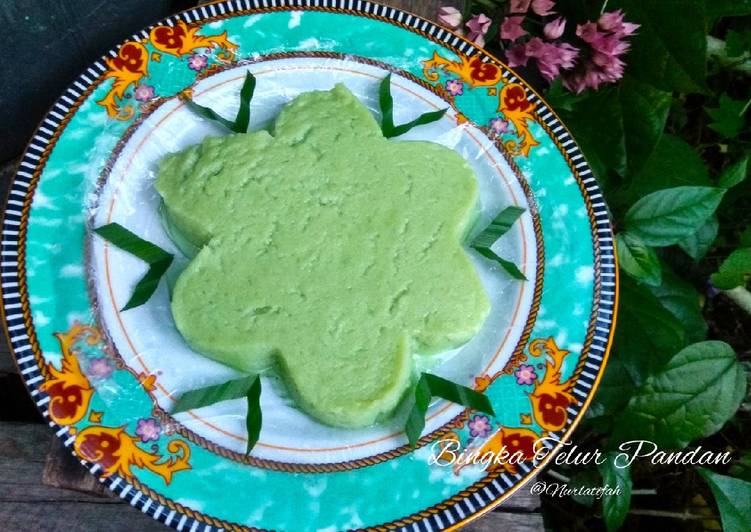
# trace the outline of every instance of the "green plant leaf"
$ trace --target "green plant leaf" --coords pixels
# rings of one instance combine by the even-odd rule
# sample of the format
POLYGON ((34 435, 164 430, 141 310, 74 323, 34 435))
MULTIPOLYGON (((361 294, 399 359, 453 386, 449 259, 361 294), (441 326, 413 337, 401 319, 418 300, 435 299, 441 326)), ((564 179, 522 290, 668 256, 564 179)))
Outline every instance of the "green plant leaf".
POLYGON ((563 112, 563 119, 574 135, 591 165, 598 176, 603 176, 608 168, 622 175, 638 172, 650 157, 663 133, 672 99, 670 93, 662 91, 626 75, 617 86, 589 93, 586 97, 570 104, 571 112, 563 112))
POLYGON ((247 408, 246 423, 247 437, 246 456, 249 455, 259 438, 262 425, 262 412, 260 404, 261 388, 261 383, 260 376, 256 375, 254 380, 247 392, 247 408))
POLYGON ((712 215, 696 232, 690 234, 677 244, 678 246, 696 261, 701 260, 711 247, 716 240, 719 228, 719 222, 716 216, 712 215))
POLYGON ((675 355, 662 370, 649 377, 630 401, 611 437, 611 442, 623 442, 633 440, 649 440, 662 449, 683 448, 695 439, 708 436, 719 430, 734 414, 745 395, 746 381, 743 369, 731 347, 721 341, 705 341, 688 346, 675 355))
POLYGON ((210 108, 199 104, 188 98, 183 99, 189 110, 202 117, 216 122, 233 132, 238 133, 246 133, 248 130, 250 113, 249 106, 255 90, 256 80, 251 72, 247 71, 240 93, 240 105, 234 121, 224 118, 210 108))
POLYGON ((639 172, 631 174, 631 178, 620 189, 613 187, 609 196, 609 201, 614 207, 623 206, 628 207, 642 197, 650 193, 663 189, 681 186, 713 186, 708 170, 694 149, 681 138, 665 133, 659 140, 654 150, 639 172))
POLYGON ((750 482, 751 482, 751 452, 747 452, 741 456, 730 465, 729 472, 734 477, 750 482))
POLYGON ((447 108, 441 110, 424 113, 417 118, 407 123, 399 125, 395 125, 393 119, 393 100, 390 89, 391 83, 391 74, 389 73, 381 82, 379 90, 379 100, 382 119, 381 127, 384 137, 391 138, 404 134, 416 126, 423 125, 440 120, 448 110, 447 108))
POLYGON ((732 164, 721 173, 718 179, 718 186, 728 189, 738 185, 746 179, 748 171, 748 166, 749 156, 747 153, 746 155, 734 163, 732 164))
POLYGON ((665 309, 672 314, 685 329, 687 342, 698 342, 706 339, 707 325, 702 314, 701 296, 691 284, 685 281, 674 273, 668 268, 663 268, 662 283, 656 286, 650 286, 649 289, 665 309))
POLYGON ((94 229, 95 233, 119 248, 135 256, 149 264, 149 268, 142 278, 138 281, 128 301, 121 311, 137 307, 145 303, 153 294, 156 290, 162 277, 166 272, 173 261, 174 257, 154 244, 142 239, 119 224, 111 223, 94 229))
POLYGON ((660 263, 658 258, 653 248, 646 246, 640 238, 628 232, 623 232, 616 235, 618 258, 620 268, 636 280, 651 285, 659 285, 662 279, 660 263))
POLYGON ((732 139, 738 136, 745 122, 744 115, 745 101, 731 99, 728 95, 723 93, 719 99, 719 103, 717 108, 705 108, 705 110, 712 119, 709 127, 723 136, 728 139, 732 139))
POLYGON ((726 53, 729 58, 737 58, 742 56, 751 50, 751 31, 748 30, 741 32, 731 29, 727 31, 725 40, 726 46, 726 53))
POLYGON ((735 478, 715 473, 707 469, 701 467, 696 470, 707 482, 713 494, 719 510, 724 532, 747 532, 751 526, 751 483, 735 478))
MULTIPOLYGON (((572 474, 569 484, 570 487, 580 492, 590 488, 597 488, 602 486, 602 478, 598 471, 593 469, 586 469, 572 474)), ((588 507, 594 506, 595 499, 593 494, 589 493, 578 493, 574 492, 570 497, 579 504, 588 507)))
POLYGON ((686 345, 686 335, 683 324, 664 307, 645 285, 639 285, 628 276, 622 276, 620 282, 618 320, 613 345, 603 378, 594 399, 595 406, 598 406, 604 415, 611 415, 619 411, 649 375, 661 369, 673 355, 686 345))
POLYGON ((558 112, 567 111, 569 112, 574 111, 576 104, 586 98, 586 94, 575 94, 565 88, 562 83, 561 78, 556 78, 545 92, 545 101, 558 112))
POLYGON ((415 388, 415 402, 406 421, 405 429, 410 446, 414 447, 419 439, 425 424, 424 418, 430 402, 433 397, 439 397, 460 405, 494 416, 495 414, 489 399, 483 394, 472 389, 455 383, 434 375, 423 372, 415 388))
POLYGON ((627 57, 630 74, 664 91, 694 92, 705 90, 706 64, 706 27, 705 0, 666 0, 654 1, 632 0, 621 0, 608 3, 608 11, 617 7, 623 8, 629 21, 639 23, 641 26, 632 40, 632 45, 627 57))
POLYGON ((693 187, 687 186, 662 190, 649 194, 636 202, 627 212, 625 217, 626 229, 640 238, 646 245, 663 246, 675 244, 700 228, 715 211, 721 200, 725 190, 711 187, 693 187))
POLYGON ((603 517, 608 531, 614 531, 620 528, 627 516, 631 501, 632 483, 630 472, 630 466, 624 467, 616 467, 615 462, 615 457, 619 453, 611 452, 606 454, 606 460, 597 466, 602 476, 603 485, 613 489, 618 489, 619 493, 611 495, 605 495, 602 499, 602 505, 603 517))
POLYGON ((751 14, 751 0, 705 0, 706 4, 706 10, 709 20, 713 22, 719 18, 731 16, 742 16, 751 14))
POLYGON ((258 378, 257 376, 251 376, 215 385, 209 386, 185 392, 178 398, 171 410, 173 414, 207 406, 223 401, 245 397, 258 378))
POLYGON ((717 288, 721 290, 729 290, 738 286, 744 286, 749 276, 751 276, 751 247, 747 247, 737 249, 730 254, 720 266, 719 271, 711 275, 712 284, 717 288))

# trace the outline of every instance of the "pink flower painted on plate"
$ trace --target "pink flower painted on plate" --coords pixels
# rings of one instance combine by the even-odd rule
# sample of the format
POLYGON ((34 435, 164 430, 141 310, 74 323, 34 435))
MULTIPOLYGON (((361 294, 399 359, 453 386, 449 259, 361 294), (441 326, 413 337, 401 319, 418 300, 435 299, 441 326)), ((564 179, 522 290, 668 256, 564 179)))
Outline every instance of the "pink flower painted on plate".
POLYGON ((557 39, 561 37, 565 29, 566 21, 563 17, 558 17, 558 18, 546 24, 543 29, 543 34, 545 38, 549 40, 553 40, 557 39))
POLYGON ((457 79, 451 79, 446 82, 445 87, 448 93, 454 96, 463 94, 463 83, 457 79))
POLYGON ((493 131, 497 134, 503 134, 508 130, 509 122, 499 117, 495 117, 490 122, 490 126, 493 131))
POLYGON ((102 357, 90 359, 88 366, 88 374, 97 379, 105 379, 110 377, 114 370, 114 365, 109 359, 102 357))
POLYGON ((202 70, 207 66, 208 60, 207 56, 202 54, 192 54, 188 60, 188 67, 193 70, 197 71, 197 72, 202 70))
POLYGON ((145 443, 150 441, 154 441, 158 440, 161 434, 161 427, 158 421, 153 418, 147 418, 143 419, 139 419, 137 422, 136 434, 140 437, 141 441, 145 443))
POLYGON ((439 9, 438 16, 438 22, 451 30, 462 33, 461 27, 462 23, 462 13, 457 9, 450 6, 444 6, 439 9))
POLYGON ((514 41, 527 34, 527 32, 523 29, 522 25, 524 18, 523 16, 511 16, 504 19, 500 27, 500 35, 501 39, 514 41))
POLYGON ((537 375, 534 366, 531 365, 521 364, 519 368, 515 373, 517 384, 524 385, 530 385, 534 383, 537 379, 537 375))
POLYGON ((466 37, 470 40, 481 47, 485 45, 485 40, 484 38, 492 22, 493 21, 484 14, 481 13, 474 16, 466 23, 466 27, 470 30, 466 37))
POLYGON ((472 417, 468 424, 469 429, 471 437, 486 437, 492 430, 492 426, 489 417, 484 415, 477 415, 472 417))
POLYGON ((138 85, 134 91, 134 96, 136 100, 142 102, 146 102, 154 98, 155 94, 155 90, 153 86, 145 85, 138 85))

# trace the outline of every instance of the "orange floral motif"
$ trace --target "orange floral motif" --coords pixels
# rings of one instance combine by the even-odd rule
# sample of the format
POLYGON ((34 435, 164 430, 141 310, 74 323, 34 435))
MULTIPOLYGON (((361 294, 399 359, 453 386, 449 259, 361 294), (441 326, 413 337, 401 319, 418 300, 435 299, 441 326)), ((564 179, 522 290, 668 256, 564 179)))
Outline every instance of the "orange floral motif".
POLYGON ((501 78, 501 71, 495 64, 483 62, 479 56, 468 58, 464 56, 460 56, 460 61, 454 61, 444 58, 435 51, 433 57, 429 60, 423 61, 423 74, 426 79, 433 82, 438 81, 440 77, 438 71, 440 69, 458 75, 461 80, 469 84, 473 87, 484 86, 491 86, 497 84, 501 78))
POLYGON ((74 346, 77 342, 82 340, 93 346, 101 340, 101 335, 96 328, 76 323, 70 330, 64 333, 54 333, 60 343, 62 354, 62 361, 60 371, 51 363, 46 364, 46 370, 50 376, 40 388, 50 396, 49 410, 50 418, 59 425, 72 425, 83 419, 88 409, 91 398, 94 391, 89 381, 82 371, 77 357, 78 351, 74 346))
POLYGON ((132 117, 135 111, 132 105, 125 105, 122 109, 116 101, 123 99, 126 91, 131 84, 135 84, 148 73, 148 52, 143 44, 134 41, 130 41, 120 46, 117 57, 105 59, 108 68, 104 79, 113 78, 114 82, 106 96, 97 103, 105 107, 109 116, 121 120, 126 120, 132 117))
POLYGON ((537 423, 544 429, 551 432, 558 431, 564 427, 568 419, 568 407, 577 402, 572 393, 575 382, 574 376, 561 383, 561 371, 563 362, 569 351, 558 348, 552 337, 545 339, 536 339, 530 344, 529 351, 535 356, 545 355, 547 357, 545 374, 542 380, 536 382, 534 391, 529 394, 533 409, 533 414, 537 423))
MULTIPOLYGON (((495 433, 483 442, 480 446, 466 448, 465 456, 476 456, 478 464, 485 457, 492 457, 493 462, 488 465, 488 471, 496 471, 500 470, 515 474, 519 463, 532 460, 535 454, 535 444, 539 438, 538 434, 531 430, 523 428, 500 427, 495 433)), ((454 465, 453 471, 456 475, 469 464, 465 462, 459 462, 454 465)))
POLYGON ((513 155, 517 155, 528 156, 531 148, 541 144, 532 135, 529 129, 528 122, 534 122, 536 118, 532 104, 527 98, 526 91, 521 84, 511 83, 502 88, 499 98, 499 102, 498 111, 503 113, 506 118, 513 124, 516 130, 519 140, 508 139, 503 146, 513 155))
POLYGON ((176 26, 157 26, 150 31, 150 41, 157 50, 179 57, 190 53, 199 48, 212 48, 216 46, 222 48, 223 52, 217 55, 218 60, 231 61, 234 57, 237 45, 229 41, 226 31, 219 35, 206 36, 198 35, 200 26, 188 26, 184 21, 178 21, 176 26))
POLYGON ((116 474, 126 477, 133 477, 131 466, 146 469, 162 477, 167 485, 171 482, 173 474, 179 471, 191 469, 189 462, 190 454, 190 449, 187 443, 178 439, 173 440, 168 443, 166 449, 172 455, 166 457, 141 449, 137 443, 138 439, 127 434, 123 427, 90 426, 78 433, 74 445, 76 453, 81 457, 91 462, 99 464, 103 469, 103 476, 107 477, 116 474))
POLYGON ((107 71, 104 75, 105 79, 113 78, 114 82, 107 94, 98 103, 106 108, 108 116, 120 120, 127 120, 133 117, 135 110, 132 104, 121 104, 128 88, 137 85, 142 78, 148 75, 149 61, 160 62, 161 54, 154 52, 149 54, 146 45, 150 43, 157 51, 180 57, 200 48, 210 48, 219 47, 222 51, 215 56, 218 60, 228 62, 234 59, 237 46, 228 39, 226 31, 219 35, 197 35, 202 26, 190 26, 179 20, 175 26, 157 26, 151 30, 149 40, 145 42, 129 41, 121 46, 116 57, 106 59, 107 71))

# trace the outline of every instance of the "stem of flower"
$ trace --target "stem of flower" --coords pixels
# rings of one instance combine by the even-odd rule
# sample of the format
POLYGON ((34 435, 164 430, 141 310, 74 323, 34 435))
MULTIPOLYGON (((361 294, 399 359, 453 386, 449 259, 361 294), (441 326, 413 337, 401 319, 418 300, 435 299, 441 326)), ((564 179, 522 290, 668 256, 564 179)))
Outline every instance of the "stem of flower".
POLYGON ((600 11, 600 14, 603 14, 606 8, 609 1, 610 0, 604 0, 603 4, 600 11))

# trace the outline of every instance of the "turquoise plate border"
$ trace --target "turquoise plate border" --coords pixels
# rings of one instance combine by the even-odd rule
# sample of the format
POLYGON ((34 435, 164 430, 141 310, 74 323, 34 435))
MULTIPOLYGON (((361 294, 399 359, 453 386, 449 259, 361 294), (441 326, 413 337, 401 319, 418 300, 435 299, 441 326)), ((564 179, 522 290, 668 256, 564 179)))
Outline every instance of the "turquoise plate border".
MULTIPOLYGON (((126 46, 150 41, 146 30, 86 69, 52 108, 29 143, 9 192, 3 223, 1 280, 4 324, 18 366, 33 399, 63 442, 105 485, 140 511, 181 530, 243 529, 368 528, 383 530, 431 530, 454 528, 491 509, 517 489, 562 446, 558 442, 539 464, 530 459, 517 465, 450 479, 427 465, 424 449, 356 470, 329 472, 272 471, 233 461, 162 427, 145 390, 150 376, 134 376, 123 366, 101 371, 108 363, 95 330, 83 272, 86 218, 81 214, 83 182, 94 186, 107 160, 98 161, 94 171, 75 163, 82 155, 81 145, 98 140, 101 122, 86 126, 82 118, 104 113, 132 115, 107 122, 111 145, 99 148, 110 153, 140 112, 132 94, 139 79, 153 81, 151 97, 172 97, 197 79, 155 67, 148 73, 129 61, 126 46), (129 399, 118 411, 105 411, 112 389, 129 399), (116 458, 91 455, 106 440, 120 450, 116 458), (50 197, 67 216, 64 238, 59 231, 60 215, 47 212, 50 197), (61 411, 60 390, 85 407, 61 411), (113 75, 113 61, 117 61, 120 77, 113 75), (92 360, 99 364, 98 376, 92 371, 92 360), (108 386, 98 387, 96 379, 106 379, 108 386)), ((355 37, 380 35, 382 40, 362 39, 342 44, 320 38, 320 51, 352 53, 378 61, 389 57, 393 65, 418 77, 426 74, 419 66, 437 52, 440 56, 432 71, 441 88, 450 81, 472 88, 454 97, 454 106, 469 120, 491 133, 495 119, 505 119, 497 141, 509 148, 511 164, 532 191, 541 222, 545 255, 544 286, 566 286, 566 290, 546 290, 525 352, 510 370, 478 381, 493 401, 513 405, 491 422, 500 427, 483 445, 505 444, 527 453, 532 436, 544 435, 565 443, 590 401, 605 366, 614 324, 618 282, 612 230, 603 197, 579 148, 550 108, 507 67, 461 38, 425 20, 395 8, 358 0, 236 0, 203 5, 162 21, 157 27, 212 28, 211 37, 228 30, 224 44, 204 40, 205 48, 222 47, 203 69, 239 40, 236 52, 271 54, 296 50, 288 41, 242 43, 240 22, 264 13, 268 29, 296 38, 315 29, 318 37, 341 27, 331 20, 356 27, 355 37), (412 45, 420 60, 396 59, 389 46, 412 45), (479 103, 481 90, 502 99, 498 110, 479 103), (303 11, 304 23, 287 24, 291 11, 303 11), (566 223, 566 242, 552 237, 566 223), (494 82, 488 82, 487 72, 500 74, 494 82), (290 32, 276 28, 282 20, 290 32)), ((467 416, 452 434, 467 445, 482 421, 467 416)), ((147 50, 173 62, 187 54, 152 47, 147 50)))

